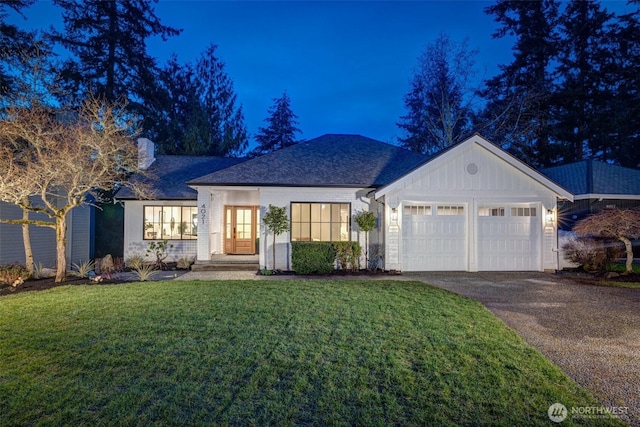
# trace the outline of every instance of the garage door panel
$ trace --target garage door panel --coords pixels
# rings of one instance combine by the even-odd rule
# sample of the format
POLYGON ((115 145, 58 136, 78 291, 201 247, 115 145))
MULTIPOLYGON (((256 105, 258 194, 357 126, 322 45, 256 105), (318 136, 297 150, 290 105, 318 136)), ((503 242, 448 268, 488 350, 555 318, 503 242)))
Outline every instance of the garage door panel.
MULTIPOLYGON (((539 216, 505 216, 478 216, 478 257, 479 271, 524 271, 539 270, 540 262, 541 229, 539 216)), ((507 208, 505 212, 511 212, 507 208)), ((536 211, 533 209, 528 212, 536 211)))
POLYGON ((466 235, 466 216, 460 215, 436 216, 434 210, 425 215, 418 215, 404 214, 403 219, 403 268, 407 271, 458 271, 466 269, 467 240, 466 235))

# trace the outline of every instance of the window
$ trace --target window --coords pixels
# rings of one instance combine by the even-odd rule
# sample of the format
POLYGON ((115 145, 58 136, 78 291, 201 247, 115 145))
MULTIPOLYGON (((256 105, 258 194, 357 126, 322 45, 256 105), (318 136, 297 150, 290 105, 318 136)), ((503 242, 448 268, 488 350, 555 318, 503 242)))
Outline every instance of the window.
POLYGON ((487 217, 504 217, 505 215, 505 208, 503 207, 480 207, 479 210, 479 216, 487 217))
POLYGON ((322 203, 291 203, 291 241, 350 241, 350 204, 322 203))
POLYGON ((462 206, 437 206, 437 215, 440 216, 457 216, 464 215, 464 207, 462 206))
POLYGON ((197 239, 197 223, 198 219, 197 212, 197 207, 193 206, 144 206, 144 221, 143 240, 150 240, 166 239, 171 240, 190 240, 197 239))
POLYGON ((511 210, 511 216, 514 217, 533 217, 537 216, 535 207, 525 207, 527 208, 521 207, 512 207, 511 210))
POLYGON ((431 206, 404 206, 404 215, 408 215, 407 216, 411 215, 416 216, 418 215, 423 216, 431 216, 432 214, 432 210, 431 206))

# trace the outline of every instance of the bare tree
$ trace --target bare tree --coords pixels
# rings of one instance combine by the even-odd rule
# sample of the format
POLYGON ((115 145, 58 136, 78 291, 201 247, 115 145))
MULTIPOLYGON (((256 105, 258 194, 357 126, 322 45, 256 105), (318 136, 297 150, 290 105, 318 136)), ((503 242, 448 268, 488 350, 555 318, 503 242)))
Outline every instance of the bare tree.
POLYGON ((92 203, 88 197, 93 195, 93 200, 99 200, 103 190, 109 190, 119 186, 131 186, 136 193, 140 194, 146 191, 140 184, 134 185, 126 181, 129 175, 138 171, 137 155, 138 151, 135 142, 137 131, 136 121, 125 111, 125 102, 111 103, 90 97, 78 110, 64 111, 40 104, 34 104, 29 107, 7 107, 0 122, 0 200, 17 205, 26 211, 44 214, 54 222, 31 219, 5 220, 1 222, 49 227, 55 229, 57 260, 56 282, 64 281, 66 271, 66 261, 65 254, 67 213, 76 207, 92 203), (39 203, 34 203, 34 195, 38 198, 39 203))
POLYGON ((426 46, 418 61, 411 84, 411 89, 404 99, 407 113, 397 125, 406 131, 406 136, 398 139, 403 146, 414 151, 430 154, 437 152, 466 138, 471 132, 473 108, 472 104, 474 93, 471 83, 475 73, 475 58, 477 51, 468 47, 469 38, 457 43, 443 33, 435 40, 426 46))
POLYGON ((624 243, 626 251, 626 273, 632 273, 633 253, 631 240, 640 238, 640 211, 628 209, 610 209, 588 217, 576 223, 573 228, 576 233, 583 236, 588 236, 617 239, 624 243))

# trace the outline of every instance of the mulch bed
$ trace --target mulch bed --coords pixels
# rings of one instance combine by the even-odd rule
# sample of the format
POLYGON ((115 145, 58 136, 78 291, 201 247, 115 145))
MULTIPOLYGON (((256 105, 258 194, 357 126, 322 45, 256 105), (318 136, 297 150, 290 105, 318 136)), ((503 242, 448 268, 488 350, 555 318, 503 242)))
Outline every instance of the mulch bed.
POLYGON ((98 283, 93 282, 86 278, 80 278, 72 276, 68 276, 64 282, 60 283, 55 283, 55 278, 33 279, 28 280, 15 288, 7 285, 0 285, 0 296, 32 291, 39 291, 67 285, 91 285, 96 286, 107 285, 111 285, 125 283, 123 280, 104 280, 98 283))
MULTIPOLYGON (((37 279, 31 279, 26 281, 21 285, 15 288, 5 285, 0 285, 0 296, 24 292, 39 291, 67 285, 90 285, 94 286, 115 285, 127 282, 124 280, 111 280, 107 279, 97 283, 85 278, 80 278, 72 276, 68 276, 65 282, 59 283, 55 283, 55 278, 37 279)), ((600 273, 587 273, 580 271, 564 271, 558 274, 563 275, 578 283, 596 285, 600 282, 631 282, 640 283, 640 274, 636 273, 625 275, 621 275, 611 278, 606 278, 604 274, 600 273)), ((354 276, 387 275, 397 275, 398 273, 394 271, 387 271, 379 270, 374 272, 365 270, 357 271, 336 270, 331 274, 325 277, 338 276, 354 276)), ((294 274, 293 272, 283 271, 277 271, 274 275, 281 275, 294 274)))

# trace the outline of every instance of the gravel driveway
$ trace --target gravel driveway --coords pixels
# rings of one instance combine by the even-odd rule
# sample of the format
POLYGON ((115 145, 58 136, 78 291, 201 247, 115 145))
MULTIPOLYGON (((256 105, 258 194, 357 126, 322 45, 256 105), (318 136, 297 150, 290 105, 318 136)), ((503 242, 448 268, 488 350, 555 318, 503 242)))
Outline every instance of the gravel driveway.
POLYGON ((628 407, 628 416, 622 418, 633 426, 640 426, 640 289, 615 288, 575 283, 569 275, 544 273, 448 273, 404 273, 402 279, 415 279, 443 288, 479 301, 511 327, 531 345, 538 349, 578 383, 593 393, 606 407, 628 407))

